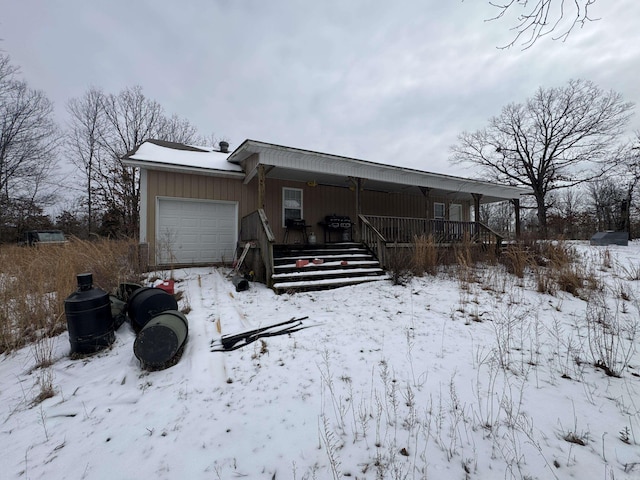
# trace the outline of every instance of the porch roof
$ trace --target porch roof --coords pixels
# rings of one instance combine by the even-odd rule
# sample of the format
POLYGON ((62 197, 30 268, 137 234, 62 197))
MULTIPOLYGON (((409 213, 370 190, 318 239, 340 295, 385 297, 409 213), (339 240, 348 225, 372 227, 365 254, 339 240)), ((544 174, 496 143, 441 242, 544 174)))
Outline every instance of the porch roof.
POLYGON ((481 194, 481 204, 514 199, 532 193, 528 189, 419 170, 384 164, 331 154, 284 146, 247 139, 228 157, 228 161, 243 166, 246 176, 245 182, 250 181, 256 174, 258 164, 270 167, 265 175, 269 178, 294 181, 309 182, 320 185, 347 186, 352 178, 360 178, 365 180, 364 189, 419 194, 421 189, 429 189, 434 195, 453 196, 459 199, 471 198, 472 194, 481 194), (258 154, 257 161, 248 161, 254 154, 258 154))
POLYGON ((420 195, 426 188, 435 196, 451 197, 460 200, 472 200, 472 193, 481 195, 480 203, 487 203, 515 199, 531 193, 528 189, 390 165, 247 139, 231 153, 205 148, 155 140, 149 140, 122 158, 124 163, 135 167, 154 170, 179 171, 194 174, 241 178, 246 184, 254 177, 260 164, 267 166, 266 178, 342 187, 350 186, 352 179, 359 178, 364 180, 364 190, 405 193, 420 195))

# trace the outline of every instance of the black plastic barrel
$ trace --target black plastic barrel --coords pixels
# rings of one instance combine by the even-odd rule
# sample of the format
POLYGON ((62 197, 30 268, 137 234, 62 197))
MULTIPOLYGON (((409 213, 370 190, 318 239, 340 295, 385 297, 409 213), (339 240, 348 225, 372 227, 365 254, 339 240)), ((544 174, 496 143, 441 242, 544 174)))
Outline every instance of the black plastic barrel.
POLYGON ((249 289, 249 283, 247 279, 237 274, 232 277, 232 282, 236 288, 236 292, 241 292, 249 289))
POLYGON ((127 309, 127 313, 134 331, 139 332, 146 324, 150 320, 157 315, 168 310, 177 310, 178 306, 177 302, 173 296, 161 289, 149 287, 143 287, 134 291, 129 298, 127 309))
POLYGON ((134 354, 140 361, 143 368, 155 370, 169 367, 175 364, 179 359, 188 336, 188 323, 185 315, 176 310, 168 310, 155 316, 147 322, 138 334, 134 343, 134 354))
POLYGON ((93 353, 112 344, 115 338, 110 298, 107 292, 93 286, 92 273, 77 274, 78 290, 70 295, 65 301, 64 305, 71 348, 71 353, 93 353))

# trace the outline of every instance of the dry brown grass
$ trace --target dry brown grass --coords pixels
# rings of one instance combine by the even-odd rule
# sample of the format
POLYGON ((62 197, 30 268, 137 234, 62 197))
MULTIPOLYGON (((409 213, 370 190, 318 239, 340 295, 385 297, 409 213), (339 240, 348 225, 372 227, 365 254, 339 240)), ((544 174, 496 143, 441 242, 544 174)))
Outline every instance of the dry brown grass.
POLYGON ((552 241, 529 239, 530 240, 507 246, 500 260, 505 266, 508 272, 520 278, 524 278, 527 273, 531 273, 536 283, 536 290, 540 293, 556 295, 558 291, 564 291, 576 296, 581 297, 590 291, 600 288, 600 283, 593 273, 588 271, 576 254, 574 247, 561 240, 552 241))
POLYGON ((534 265, 534 257, 527 245, 520 243, 516 244, 508 245, 505 249, 501 257, 501 261, 505 266, 508 272, 519 278, 523 278, 528 268, 534 265))
POLYGON ((536 258, 540 265, 547 265, 557 269, 561 269, 575 262, 577 258, 576 257, 575 249, 564 241, 560 240, 556 241, 545 241, 537 242, 535 250, 536 258))
POLYGON ((421 235, 414 238, 413 261, 413 270, 415 274, 420 276, 427 272, 430 275, 434 275, 438 272, 439 258, 438 248, 432 235, 421 235))
POLYGON ((13 245, 0 245, 0 353, 17 348, 41 338, 58 334, 66 329, 66 318, 64 314, 64 300, 77 289, 76 275, 87 272, 93 273, 94 285, 111 293, 122 281, 139 282, 141 273, 137 253, 137 243, 132 240, 125 241, 99 240, 90 242, 74 239, 64 246, 21 247, 13 245))

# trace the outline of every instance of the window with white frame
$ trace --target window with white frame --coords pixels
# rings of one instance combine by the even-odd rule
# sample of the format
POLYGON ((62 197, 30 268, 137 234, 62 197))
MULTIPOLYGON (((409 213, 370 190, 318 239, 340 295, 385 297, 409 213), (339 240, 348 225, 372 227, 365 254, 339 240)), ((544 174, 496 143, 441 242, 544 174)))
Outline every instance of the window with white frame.
POLYGON ((303 193, 302 189, 289 188, 285 187, 283 189, 283 225, 285 225, 288 219, 303 219, 303 193))
POLYGON ((445 217, 445 204, 443 203, 436 203, 438 202, 434 203, 434 219, 444 219, 445 217))

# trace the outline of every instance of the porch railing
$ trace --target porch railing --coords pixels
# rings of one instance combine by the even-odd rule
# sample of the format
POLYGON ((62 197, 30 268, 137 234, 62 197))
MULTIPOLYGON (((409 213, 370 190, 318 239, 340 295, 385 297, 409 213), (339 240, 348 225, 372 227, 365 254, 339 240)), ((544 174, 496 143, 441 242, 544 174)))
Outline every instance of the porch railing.
POLYGON ((376 257, 382 266, 386 267, 386 240, 382 234, 369 222, 368 218, 362 215, 358 215, 360 223, 360 230, 361 240, 372 252, 376 257))
POLYGON ((266 214, 263 209, 259 209, 242 218, 241 223, 241 227, 240 238, 241 242, 255 241, 259 248, 261 257, 265 267, 265 273, 267 282, 271 282, 273 271, 273 245, 275 242, 275 237, 269 224, 266 214))
POLYGON ((479 222, 476 223, 477 229, 474 237, 476 242, 481 243, 485 245, 495 245, 496 251, 500 250, 504 237, 500 235, 487 226, 479 222))
POLYGON ((494 246, 499 249, 503 238, 485 225, 478 222, 468 222, 437 219, 364 215, 359 215, 362 240, 383 264, 386 251, 386 245, 391 244, 400 245, 413 243, 416 237, 423 235, 432 236, 436 243, 442 245, 449 245, 464 242, 480 243, 486 246, 494 246))

